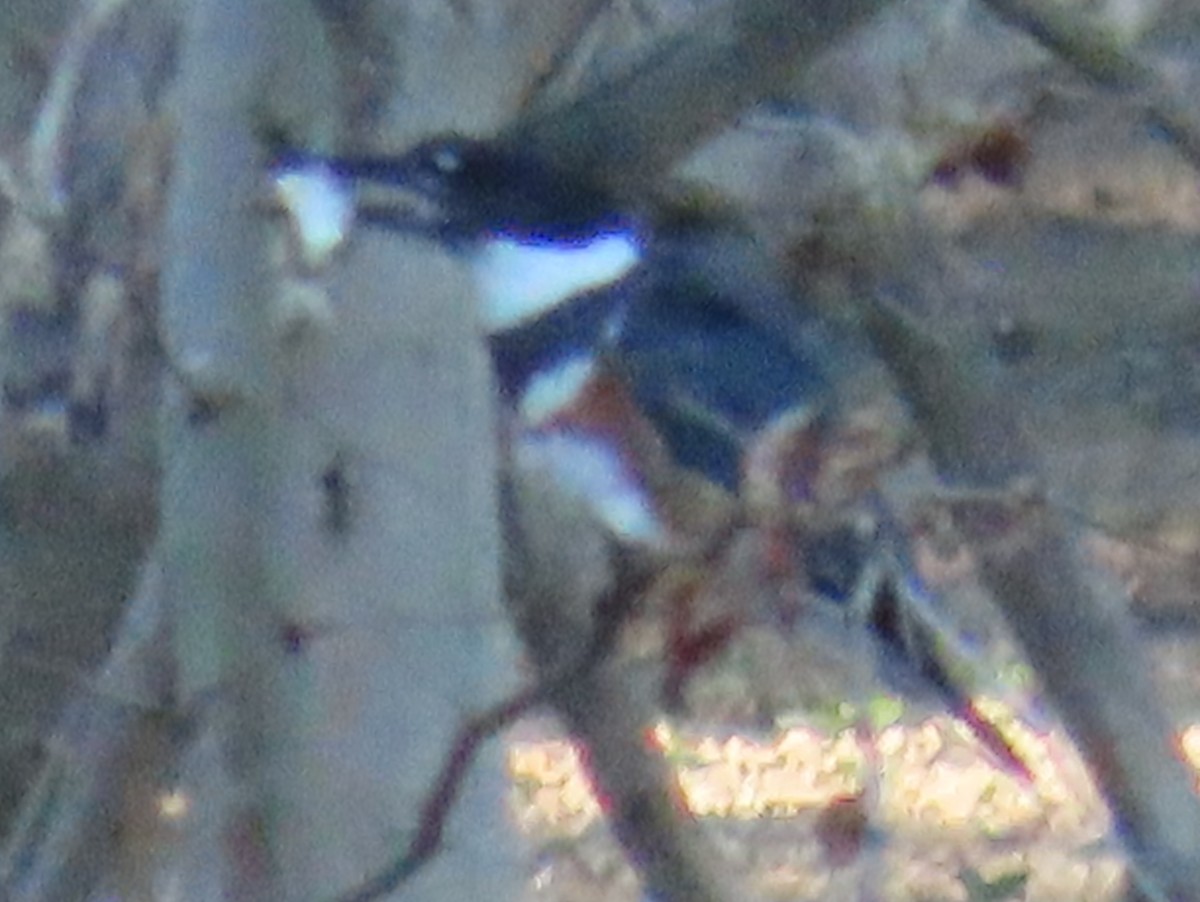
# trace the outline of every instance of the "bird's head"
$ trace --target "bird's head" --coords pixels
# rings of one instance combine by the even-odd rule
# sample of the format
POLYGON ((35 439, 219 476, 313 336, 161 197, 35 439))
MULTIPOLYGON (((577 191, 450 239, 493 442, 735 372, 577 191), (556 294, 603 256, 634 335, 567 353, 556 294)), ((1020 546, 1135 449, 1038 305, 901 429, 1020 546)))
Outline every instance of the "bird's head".
POLYGON ((486 142, 452 135, 428 139, 395 156, 345 156, 329 158, 299 153, 286 154, 275 167, 277 183, 291 192, 285 203, 298 219, 303 213, 291 198, 330 195, 341 199, 338 204, 309 204, 314 210, 333 206, 352 211, 352 219, 364 225, 424 236, 467 258, 478 283, 484 328, 491 334, 524 326, 561 305, 623 279, 643 260, 643 236, 635 217, 617 209, 607 194, 585 178, 564 172, 534 154, 499 141, 486 142), (312 185, 325 186, 320 193, 312 191, 312 185))
POLYGON ((577 175, 563 173, 550 163, 530 153, 496 141, 488 142, 451 135, 428 139, 395 158, 346 158, 334 161, 334 174, 358 183, 361 193, 357 214, 362 221, 429 233, 455 245, 466 245, 500 236, 526 242, 585 242, 598 233, 617 230, 621 224, 606 193, 577 175))

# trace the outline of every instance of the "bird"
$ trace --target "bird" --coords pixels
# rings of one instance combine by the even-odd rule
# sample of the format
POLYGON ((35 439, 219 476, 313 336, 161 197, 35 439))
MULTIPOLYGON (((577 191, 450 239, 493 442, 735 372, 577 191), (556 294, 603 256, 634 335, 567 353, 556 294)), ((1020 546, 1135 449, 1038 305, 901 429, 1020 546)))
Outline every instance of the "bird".
POLYGON ((480 326, 486 335, 501 396, 518 415, 518 451, 550 458, 564 453, 563 481, 592 496, 601 517, 622 538, 662 540, 668 531, 657 512, 646 460, 621 462, 614 423, 586 425, 565 413, 583 397, 624 395, 620 405, 591 405, 593 421, 598 408, 619 408, 626 423, 632 409, 643 422, 641 447, 661 445, 670 463, 734 495, 743 483, 748 445, 771 423, 799 411, 818 423, 829 405, 840 345, 825 322, 800 308, 752 235, 715 216, 623 209, 603 187, 536 156, 500 142, 445 136, 428 140, 397 156, 327 157, 293 150, 277 154, 272 169, 296 209, 301 174, 316 172, 335 185, 356 190, 352 218, 357 224, 430 237, 466 262, 477 286, 480 326))
MULTIPOLYGON (((771 461, 766 478, 783 478, 782 503, 811 503, 815 494, 813 467, 795 465, 811 455, 837 414, 837 383, 863 356, 854 342, 799 300, 751 234, 726 217, 687 207, 628 209, 596 181, 508 143, 449 135, 430 138, 395 156, 328 156, 290 148, 275 153, 270 172, 292 216, 313 219, 313 240, 327 243, 353 223, 428 238, 464 261, 475 279, 480 327, 487 339, 502 405, 509 412, 511 453, 520 464, 551 469, 564 489, 585 498, 618 540, 662 546, 670 540, 653 473, 666 465, 736 498, 754 486, 756 462, 771 461)), ((866 641, 846 644, 856 656, 868 645, 900 695, 934 695, 980 734, 969 702, 934 652, 963 644, 944 641, 954 628, 930 613, 934 606, 923 592, 912 593, 911 567, 877 567, 878 555, 839 524, 826 531, 805 529, 800 556, 808 558, 808 593, 834 614, 832 636, 853 634, 866 641)), ((980 736, 1004 764, 1020 772, 1020 760, 992 735, 980 736)), ((899 532, 885 515, 888 561, 901 561, 899 532)))

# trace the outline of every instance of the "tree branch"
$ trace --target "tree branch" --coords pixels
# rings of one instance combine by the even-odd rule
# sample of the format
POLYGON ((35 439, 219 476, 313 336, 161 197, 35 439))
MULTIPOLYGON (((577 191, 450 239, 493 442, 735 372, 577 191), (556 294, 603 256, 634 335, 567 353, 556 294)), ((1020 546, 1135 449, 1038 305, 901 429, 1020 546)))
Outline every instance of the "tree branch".
POLYGON ((1121 90, 1133 90, 1144 96, 1144 117, 1148 124, 1162 129, 1192 168, 1200 169, 1200 125, 1193 106, 1151 65, 1112 33, 1091 23, 1075 8, 1068 5, 1040 0, 984 0, 985 5, 1005 23, 1026 33, 1056 55, 1102 87, 1121 90))
POLYGON ((1015 413, 980 377, 978 364, 937 341, 887 301, 877 297, 864 302, 866 331, 909 399, 941 476, 952 486, 980 490, 974 499, 952 504, 955 520, 977 558, 982 580, 1005 615, 1096 778, 1139 875, 1154 898, 1195 899, 1200 882, 1200 802, 1193 792, 1191 775, 1170 738, 1172 734, 1127 610, 1102 598, 1087 577, 1064 520, 1041 499, 1038 474, 1015 413))
POLYGON ((503 131, 501 137, 550 160, 566 171, 585 172, 612 188, 620 196, 643 201, 675 164, 707 137, 732 123, 742 111, 781 88, 807 57, 828 46, 840 35, 886 5, 885 0, 848 0, 834 4, 821 0, 743 0, 719 4, 697 17, 683 32, 665 38, 634 66, 585 92, 568 105, 546 110, 535 109, 503 131))

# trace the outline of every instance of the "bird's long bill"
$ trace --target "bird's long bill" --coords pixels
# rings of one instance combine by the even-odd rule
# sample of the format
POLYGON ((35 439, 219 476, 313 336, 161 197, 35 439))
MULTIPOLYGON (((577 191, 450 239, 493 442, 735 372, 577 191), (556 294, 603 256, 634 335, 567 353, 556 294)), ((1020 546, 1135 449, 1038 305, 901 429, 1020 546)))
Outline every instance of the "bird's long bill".
POLYGON ((304 151, 289 150, 277 155, 269 168, 277 200, 292 220, 304 244, 323 247, 342 243, 355 223, 396 231, 427 234, 442 229, 446 219, 445 212, 424 185, 407 157, 330 157, 304 151))

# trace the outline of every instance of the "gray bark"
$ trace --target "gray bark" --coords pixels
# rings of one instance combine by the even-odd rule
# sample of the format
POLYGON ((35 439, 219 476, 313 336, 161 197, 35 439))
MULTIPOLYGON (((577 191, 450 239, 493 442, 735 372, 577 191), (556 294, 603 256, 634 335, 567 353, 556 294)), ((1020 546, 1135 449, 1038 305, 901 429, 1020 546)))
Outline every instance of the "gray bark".
MULTIPOLYGON (((182 122, 173 195, 163 313, 169 352, 182 371, 180 390, 167 414, 161 560, 180 662, 180 702, 201 707, 202 735, 182 770, 197 807, 177 875, 192 898, 307 899, 332 897, 402 850, 462 717, 505 685, 487 363, 473 330, 469 296, 445 262, 396 249, 384 239, 364 240, 332 288, 339 307, 334 324, 283 349, 274 322, 275 285, 267 268, 266 224, 254 203, 263 175, 253 116, 287 80, 288 24, 298 28, 294 3, 210 3, 193 7, 182 64, 182 122), (323 509, 322 474, 335 465, 344 469, 346 521, 335 529, 323 509), (197 404, 210 407, 212 422, 197 422, 197 404)), ((515 896, 518 879, 500 797, 499 767, 477 771, 447 850, 401 895, 426 899, 462 899, 489 892, 515 896)))

